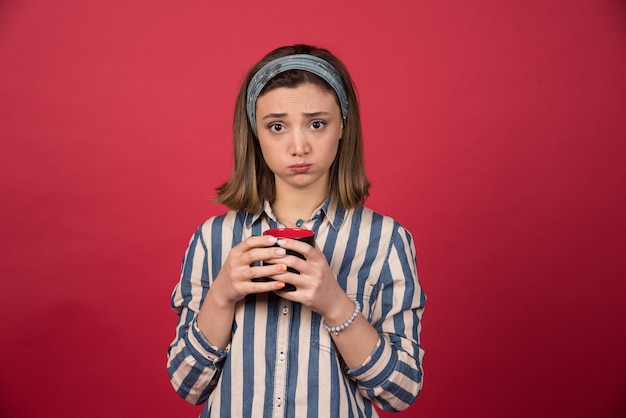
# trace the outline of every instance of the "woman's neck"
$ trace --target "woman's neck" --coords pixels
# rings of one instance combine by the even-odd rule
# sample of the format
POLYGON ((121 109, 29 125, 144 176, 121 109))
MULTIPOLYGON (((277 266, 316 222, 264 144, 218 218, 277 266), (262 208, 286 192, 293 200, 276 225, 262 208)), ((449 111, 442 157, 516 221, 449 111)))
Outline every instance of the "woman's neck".
POLYGON ((277 190, 276 198, 272 204, 272 210, 277 219, 287 227, 297 227, 302 226, 302 221, 306 222, 311 218, 314 212, 327 199, 327 193, 313 193, 310 191, 302 191, 287 193, 281 193, 277 190))

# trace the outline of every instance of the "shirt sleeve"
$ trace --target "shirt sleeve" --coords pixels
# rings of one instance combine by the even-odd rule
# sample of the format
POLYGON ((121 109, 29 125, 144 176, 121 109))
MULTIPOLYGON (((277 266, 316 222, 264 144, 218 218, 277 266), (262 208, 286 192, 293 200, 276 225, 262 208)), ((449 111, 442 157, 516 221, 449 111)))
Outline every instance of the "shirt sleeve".
POLYGON ((408 408, 421 391, 423 374, 422 367, 424 352, 420 344, 421 321, 426 298, 418 281, 414 244, 410 233, 397 223, 394 228, 384 266, 379 280, 380 288, 376 296, 376 307, 370 320, 379 333, 379 341, 364 364, 354 369, 347 370, 347 374, 358 382, 361 393, 385 411, 400 411, 408 408))
POLYGON ((228 349, 222 350, 208 342, 196 324, 197 314, 209 285, 209 262, 208 257, 209 251, 203 238, 202 225, 192 237, 184 257, 181 270, 181 277, 172 294, 171 301, 172 308, 179 316, 175 337, 168 350, 168 357, 167 366, 171 383, 178 394, 190 403, 199 404, 206 400, 217 384, 223 363, 228 354, 228 349))

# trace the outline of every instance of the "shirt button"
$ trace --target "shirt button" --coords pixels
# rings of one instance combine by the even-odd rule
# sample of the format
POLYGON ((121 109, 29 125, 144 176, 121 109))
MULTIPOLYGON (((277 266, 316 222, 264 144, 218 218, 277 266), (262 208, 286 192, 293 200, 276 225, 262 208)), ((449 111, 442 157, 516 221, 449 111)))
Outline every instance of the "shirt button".
POLYGON ((282 351, 279 356, 279 359, 282 361, 284 361, 285 357, 285 355, 282 351))
POLYGON ((282 310, 283 315, 287 315, 289 311, 287 307, 285 305, 282 310))
POLYGON ((282 406, 282 400, 281 398, 277 398, 277 405, 278 407, 282 406))

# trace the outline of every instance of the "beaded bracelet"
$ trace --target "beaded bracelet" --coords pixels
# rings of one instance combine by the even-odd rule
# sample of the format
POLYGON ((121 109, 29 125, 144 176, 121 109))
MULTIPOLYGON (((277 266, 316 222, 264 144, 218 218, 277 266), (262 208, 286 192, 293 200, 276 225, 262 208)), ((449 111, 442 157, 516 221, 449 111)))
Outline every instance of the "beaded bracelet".
POLYGON ((361 310, 361 306, 359 302, 355 300, 354 302, 355 306, 355 310, 348 320, 342 324, 338 326, 330 327, 324 319, 323 323, 323 327, 327 332, 332 333, 336 336, 341 331, 347 328, 357 317, 361 310))

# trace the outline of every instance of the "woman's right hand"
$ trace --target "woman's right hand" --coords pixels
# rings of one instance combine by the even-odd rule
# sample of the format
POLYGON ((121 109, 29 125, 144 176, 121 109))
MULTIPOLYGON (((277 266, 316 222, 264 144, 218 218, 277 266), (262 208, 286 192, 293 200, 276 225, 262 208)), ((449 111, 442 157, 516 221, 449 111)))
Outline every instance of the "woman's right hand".
POLYGON ((269 292, 282 289, 286 284, 280 281, 258 282, 252 281, 253 278, 269 277, 286 271, 286 266, 275 261, 285 256, 285 249, 273 246, 278 240, 270 236, 252 236, 233 247, 224 262, 221 269, 208 291, 198 314, 197 321, 198 326, 205 337, 210 343, 225 350, 230 341, 236 303, 249 294, 269 292), (275 264, 269 265, 253 266, 256 262, 273 259, 275 264))
POLYGON ((277 263, 270 265, 254 265, 257 261, 274 260, 279 259, 285 255, 285 249, 275 246, 277 238, 269 236, 251 236, 231 249, 209 291, 225 303, 234 304, 249 294, 260 293, 279 290, 284 287, 285 283, 277 281, 262 282, 252 281, 252 279, 272 276, 286 272, 287 267, 283 264, 277 263))

